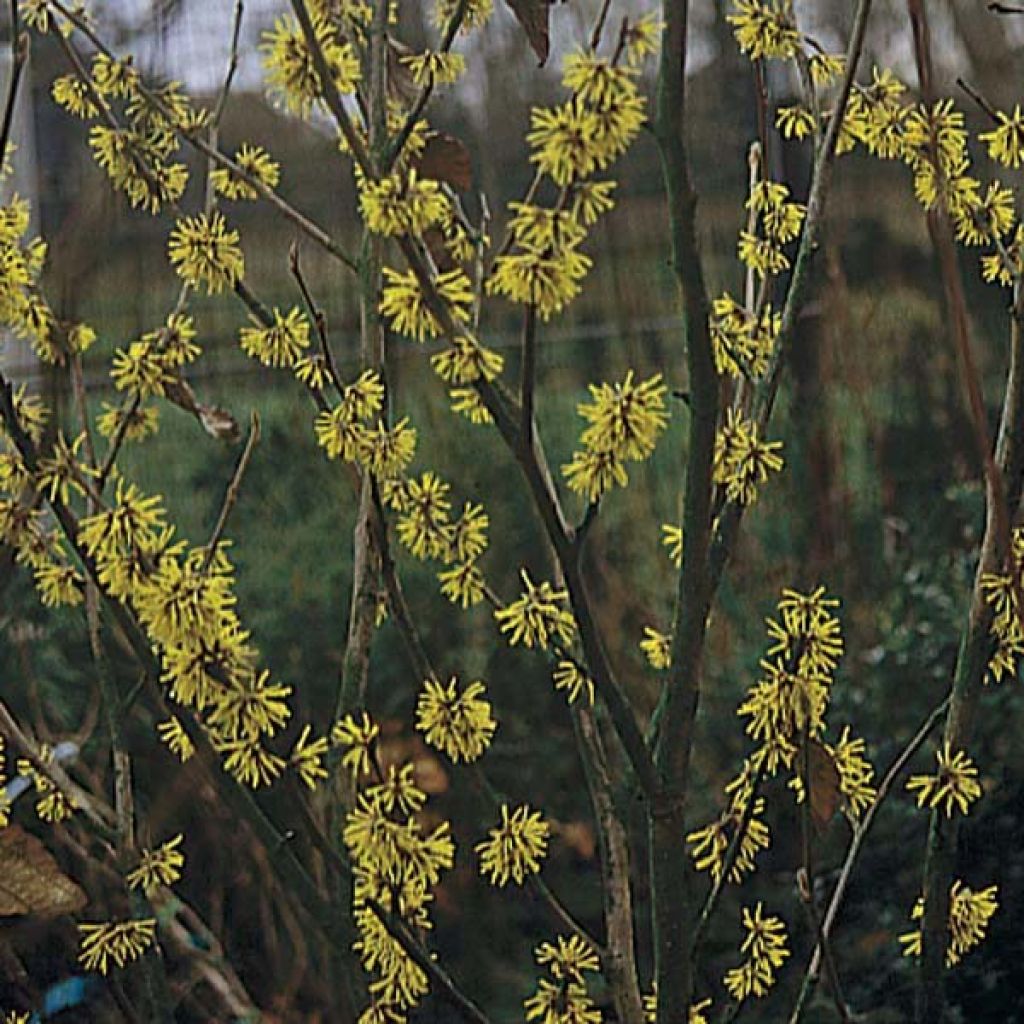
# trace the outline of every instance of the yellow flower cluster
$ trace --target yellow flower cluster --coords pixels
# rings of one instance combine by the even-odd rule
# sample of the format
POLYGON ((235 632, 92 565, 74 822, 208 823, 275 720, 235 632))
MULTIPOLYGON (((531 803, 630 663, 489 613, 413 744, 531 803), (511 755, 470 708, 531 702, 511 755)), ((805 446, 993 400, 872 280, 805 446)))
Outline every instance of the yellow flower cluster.
MULTIPOLYGON (((19 758, 16 763, 17 772, 28 779, 32 784, 36 795, 35 810, 40 819, 52 824, 57 824, 70 818, 74 812, 75 808, 70 799, 56 785, 47 774, 38 767, 36 762, 28 758, 19 758)), ((54 764, 54 752, 48 744, 42 744, 37 751, 38 760, 44 766, 54 764)))
POLYGON ((980 582, 983 595, 992 612, 992 619, 989 630, 993 645, 993 651, 989 658, 986 682, 991 678, 1000 683, 1005 675, 1015 677, 1020 659, 1024 654, 1024 631, 1021 624, 1020 596, 1024 585, 1024 528, 1018 527, 1012 531, 1010 549, 1005 572, 983 574, 980 582))
MULTIPOLYGON (((243 143, 233 156, 233 162, 250 176, 268 188, 276 187, 280 179, 280 165, 270 157, 266 150, 259 146, 243 143)), ((256 187, 227 167, 218 167, 210 174, 210 180, 217 194, 228 200, 237 201, 252 201, 258 199, 260 194, 256 187)))
MULTIPOLYGON (((289 113, 308 118, 314 107, 322 102, 323 86, 310 49, 298 21, 291 15, 277 18, 273 29, 265 32, 261 46, 266 85, 272 100, 289 113)), ((340 94, 354 94, 360 78, 360 69, 358 57, 351 43, 343 39, 342 34, 323 13, 314 12, 311 17, 314 36, 328 68, 334 85, 340 94)))
POLYGON ((435 338, 445 333, 442 323, 431 306, 432 295, 436 297, 443 305, 454 324, 459 328, 469 324, 474 297, 470 281, 465 272, 458 268, 438 273, 432 282, 432 292, 425 292, 414 270, 402 272, 385 266, 379 310, 388 320, 393 330, 422 343, 427 337, 435 338))
MULTIPOLYGON (((1024 233, 1018 224, 1012 191, 994 180, 983 190, 981 181, 972 174, 964 114, 955 108, 952 99, 940 99, 929 105, 910 103, 906 98, 907 88, 891 71, 874 69, 872 84, 854 89, 844 117, 839 149, 846 152, 859 143, 878 158, 901 160, 911 169, 915 194, 925 210, 941 210, 950 218, 957 239, 968 246, 989 246, 992 250, 980 259, 984 279, 1008 286, 1024 271, 1024 233)), ((997 128, 977 137, 988 145, 991 158, 1006 167, 1016 168, 1021 160, 1019 144, 1020 117, 1017 109, 1012 116, 997 112, 997 128)))
POLYGON ((141 957, 154 944, 157 921, 153 918, 77 925, 80 938, 79 961, 86 970, 97 971, 104 975, 108 972, 111 961, 118 969, 141 957))
POLYGON ((709 872, 713 881, 717 882, 725 872, 727 851, 735 835, 740 832, 739 844, 734 862, 729 867, 727 880, 738 885, 745 876, 755 871, 757 854, 770 846, 770 829, 763 819, 766 805, 764 798, 754 794, 754 769, 748 760, 739 775, 726 786, 726 794, 730 799, 725 811, 713 822, 688 834, 686 838, 696 870, 709 872))
POLYGON ((143 850, 137 867, 126 875, 126 881, 130 889, 141 888, 147 897, 152 897, 161 887, 173 885, 180 877, 185 861, 184 855, 179 849, 184 837, 180 834, 156 848, 143 850))
MULTIPOLYGON (((135 485, 118 476, 112 504, 80 520, 77 541, 96 565, 101 586, 110 597, 120 601, 133 612, 162 663, 162 678, 171 699, 198 714, 215 748, 223 755, 225 771, 252 787, 270 784, 285 769, 286 761, 266 744, 285 727, 291 715, 287 702, 291 687, 270 681, 269 671, 257 668, 257 655, 235 612, 234 571, 222 542, 213 552, 174 539, 172 527, 167 526, 161 498, 144 496, 135 485)), ((184 759, 189 748, 176 739, 173 727, 164 738, 184 759)))
MULTIPOLYGON (((748 268, 763 278, 776 275, 789 268, 789 260, 784 251, 784 247, 798 238, 806 211, 803 205, 789 200, 789 187, 783 184, 763 180, 755 185, 746 205, 752 216, 751 224, 739 233, 738 256, 748 268)), ((772 321, 769 309, 767 329, 771 333, 772 321)), ((758 323, 757 328, 762 331, 766 328, 758 323)))
POLYGON ((50 363, 63 362, 63 353, 54 336, 54 317, 38 287, 47 252, 47 245, 40 238, 26 239, 31 214, 29 203, 15 195, 10 201, 0 207, 0 327, 10 328, 17 336, 27 339, 41 359, 50 363))
POLYGON ((343 758, 353 770, 353 778, 369 777, 374 780, 359 791, 354 808, 346 815, 342 836, 352 862, 354 876, 353 915, 358 937, 353 947, 370 979, 371 1011, 381 1019, 398 1020, 419 1002, 428 989, 427 975, 409 956, 381 915, 394 914, 416 934, 431 927, 429 910, 443 872, 454 865, 454 845, 447 821, 428 830, 418 817, 428 798, 417 784, 413 764, 389 765, 385 773, 371 752, 378 727, 363 713, 361 722, 349 717, 336 725, 331 738, 350 748, 343 758))
POLYGON ((74 116, 95 122, 89 130, 89 144, 97 163, 107 174, 114 188, 124 192, 133 206, 156 215, 164 206, 175 204, 184 194, 189 178, 188 166, 177 158, 181 143, 179 132, 192 130, 206 122, 206 112, 194 109, 179 82, 173 82, 143 90, 139 74, 129 61, 119 61, 101 53, 96 55, 85 79, 67 76, 54 81, 53 96, 62 107, 74 116))
POLYGON ((983 794, 977 778, 979 771, 964 751, 951 752, 949 744, 945 743, 936 753, 938 769, 935 775, 915 775, 907 781, 907 791, 916 792, 919 807, 935 808, 943 805, 947 817, 951 817, 955 807, 960 814, 967 814, 971 804, 983 794))
POLYGON ((765 917, 762 913, 762 904, 758 903, 752 912, 746 906, 742 910, 742 922, 747 934, 741 946, 741 952, 746 954, 746 959, 741 965, 727 972, 723 980, 726 987, 735 1001, 740 1002, 751 996, 762 997, 774 986, 777 971, 789 956, 785 926, 779 918, 773 916, 765 917))
MULTIPOLYGON (((802 742, 814 740, 815 754, 827 759, 833 770, 844 812, 854 822, 875 799, 874 770, 864 755, 864 740, 852 737, 847 726, 834 746, 821 743, 834 672, 844 648, 839 621, 831 611, 839 602, 826 597, 822 587, 806 593, 785 589, 778 605, 779 619, 767 619, 770 642, 766 656, 761 662, 763 677, 752 685, 736 713, 746 720, 746 732, 759 746, 725 789, 730 799, 723 813, 714 821, 686 836, 697 870, 707 870, 716 881, 728 870, 727 880, 737 883, 754 870, 756 854, 769 846, 770 834, 763 817, 766 802, 757 794, 761 778, 775 775, 781 768, 798 769, 791 785, 800 801, 806 797, 798 755, 802 742), (735 860, 727 864, 727 852, 739 830, 739 842, 735 860)), ((811 786, 820 785, 811 774, 811 786)))
POLYGON ((653 49, 651 31, 655 23, 647 18, 634 35, 629 67, 587 51, 570 55, 565 61, 563 83, 572 97, 560 106, 533 109, 527 138, 539 176, 547 177, 562 190, 554 207, 530 203, 511 203, 509 229, 512 250, 500 254, 485 285, 489 292, 535 308, 544 321, 560 311, 578 295, 592 261, 580 250, 588 228, 613 205, 614 182, 589 181, 596 172, 606 169, 629 147, 645 121, 644 102, 637 83, 639 69, 634 65, 653 49))
POLYGON ((494 616, 503 634, 508 634, 508 643, 513 646, 520 644, 546 650, 553 644, 565 646, 571 644, 576 630, 575 620, 570 610, 565 607, 568 597, 566 590, 557 590, 548 582, 534 583, 524 568, 520 573, 524 588, 520 598, 504 607, 495 610, 494 616))
POLYGON ((588 502, 595 503, 613 486, 626 486, 628 480, 625 467, 627 461, 644 461, 652 455, 658 438, 668 424, 668 416, 664 400, 666 390, 660 374, 635 384, 633 371, 629 371, 622 382, 614 384, 589 385, 593 402, 579 404, 576 411, 588 424, 581 434, 582 449, 574 452, 572 460, 561 468, 571 490, 585 495, 588 502))
POLYGON ((749 311, 726 293, 713 301, 709 325, 716 366, 719 373, 735 378, 743 377, 752 378, 760 377, 766 370, 781 327, 781 315, 773 311, 770 303, 765 303, 759 314, 749 311))
POLYGON ((196 332, 192 317, 179 313, 171 313, 163 327, 145 334, 114 354, 110 376, 117 390, 124 391, 141 402, 150 397, 164 395, 166 385, 175 379, 179 370, 193 362, 200 355, 201 349, 194 341, 196 332))
POLYGON ((795 58, 800 49, 801 36, 796 27, 792 0, 735 0, 735 12, 727 16, 727 20, 733 27, 734 35, 741 50, 754 60, 767 58, 785 60, 795 58))
POLYGON ((305 349, 309 347, 309 322, 298 308, 292 307, 285 315, 277 307, 273 311, 273 324, 269 326, 259 323, 241 329, 239 343, 245 353, 266 366, 292 368, 296 367, 305 349))
POLYGON ((183 217, 177 221, 168 239, 168 255, 172 265, 182 281, 194 288, 204 287, 208 294, 216 294, 227 288, 231 288, 244 276, 244 258, 240 249, 238 231, 228 228, 223 216, 218 210, 209 214, 201 213, 193 217, 183 217))
POLYGON ((359 204, 361 213, 369 230, 385 236, 421 235, 430 228, 447 226, 451 219, 451 203, 441 190, 440 184, 436 181, 419 176, 415 169, 411 168, 406 171, 393 174, 378 181, 361 181, 359 187, 359 204))
POLYGON ((496 728, 490 703, 483 697, 486 691, 483 683, 475 680, 459 691, 456 677, 452 677, 446 686, 433 679, 425 680, 417 702, 416 715, 416 726, 429 744, 442 751, 454 762, 464 761, 468 763, 477 760, 489 746, 496 728))
POLYGON ((557 937, 554 944, 545 942, 536 948, 534 956, 538 966, 547 968, 550 977, 539 978, 536 992, 524 1001, 525 1020, 545 1024, 600 1024, 601 1014, 588 990, 587 974, 600 972, 600 963, 596 952, 577 935, 557 937))
POLYGON ((777 453, 783 443, 761 440, 756 422, 745 418, 742 413, 731 408, 726 411, 726 420, 717 433, 714 450, 713 473, 714 482, 722 486, 727 500, 743 505, 749 505, 756 501, 760 488, 768 479, 770 473, 780 471, 784 461, 777 453))
POLYGON ((528 805, 521 805, 510 813, 507 805, 503 805, 501 811, 502 819, 500 824, 489 832, 489 838, 479 843, 475 848, 480 858, 480 872, 492 885, 504 887, 510 880, 520 886, 528 876, 539 872, 546 853, 550 834, 550 827, 539 812, 531 810, 528 805))
MULTIPOLYGON (((993 885, 978 891, 973 891, 957 879, 951 886, 948 925, 948 941, 945 959, 947 968, 957 965, 968 952, 983 941, 987 933, 988 923, 998 908, 997 887, 993 885)), ((918 929, 898 937, 905 956, 920 956, 922 949, 922 932, 918 929)), ((920 897, 911 911, 911 920, 918 921, 924 917, 924 901, 920 897)))

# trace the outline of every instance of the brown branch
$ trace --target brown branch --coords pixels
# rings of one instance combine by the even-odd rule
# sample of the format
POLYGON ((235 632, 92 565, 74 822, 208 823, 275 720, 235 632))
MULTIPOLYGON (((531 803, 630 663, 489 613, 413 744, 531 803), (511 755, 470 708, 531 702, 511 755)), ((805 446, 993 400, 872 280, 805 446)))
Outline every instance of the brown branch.
POLYGON ((628 831, 615 803, 615 788, 593 708, 584 705, 572 715, 579 750, 597 827, 602 881, 606 942, 602 957, 602 968, 608 983, 619 1020, 624 1024, 644 1024, 643 1005, 639 989, 635 947, 634 920, 631 886, 631 861, 628 831))

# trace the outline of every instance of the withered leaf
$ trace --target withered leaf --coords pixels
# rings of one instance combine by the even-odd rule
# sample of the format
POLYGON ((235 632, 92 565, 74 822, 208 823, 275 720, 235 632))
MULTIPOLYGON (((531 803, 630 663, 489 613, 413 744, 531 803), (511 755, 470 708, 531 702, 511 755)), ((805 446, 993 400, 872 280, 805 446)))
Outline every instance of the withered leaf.
POLYGON ((541 67, 545 64, 550 51, 549 17, 550 0, 505 0, 525 32, 531 46, 538 58, 541 67))
POLYGON ((426 144, 415 165, 419 176, 443 182, 458 191, 466 192, 472 187, 472 167, 470 155, 466 146, 458 138, 443 132, 433 132, 427 139, 426 144))
POLYGON ((10 825, 0 830, 0 917, 29 916, 48 918, 77 912, 85 906, 87 899, 85 892, 69 877, 63 873, 56 861, 40 840, 16 825, 10 825))
POLYGON ((808 759, 811 817, 816 829, 820 833, 828 826, 838 809, 841 800, 840 777, 831 755, 821 743, 811 740, 808 752, 808 759))

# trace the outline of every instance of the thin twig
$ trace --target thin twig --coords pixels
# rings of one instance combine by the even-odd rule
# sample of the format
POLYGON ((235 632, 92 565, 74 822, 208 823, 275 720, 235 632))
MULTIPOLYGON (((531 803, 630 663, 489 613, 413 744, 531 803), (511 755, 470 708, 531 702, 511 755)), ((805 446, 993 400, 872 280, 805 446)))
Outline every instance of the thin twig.
MULTIPOLYGON (((942 719, 948 708, 951 699, 947 696, 928 716, 890 765, 878 787, 874 798, 855 828, 827 909, 822 922, 822 937, 827 940, 838 917, 855 866, 866 838, 882 805, 899 776, 942 719)), ((789 1019, 789 1024, 798 1024, 802 1012, 816 982, 821 962, 821 946, 817 943, 805 972, 797 1002, 789 1019)))
POLYGON ((536 379, 536 336, 537 328, 536 309, 534 305, 529 304, 525 307, 522 330, 521 355, 520 405, 521 410, 520 433, 524 445, 532 445, 534 428, 534 410, 536 379))
POLYGON ((209 571, 217 552, 229 517, 239 497, 242 482, 256 444, 260 437, 260 419, 256 410, 252 410, 250 418, 250 430, 247 440, 228 485, 213 532, 205 548, 205 552, 199 574, 204 575, 209 571))
POLYGON ((323 311, 315 302, 301 269, 300 260, 300 250, 297 240, 289 248, 289 269, 301 292, 304 304, 316 330, 322 356, 330 379, 339 398, 343 393, 344 387, 328 339, 326 316, 323 311))

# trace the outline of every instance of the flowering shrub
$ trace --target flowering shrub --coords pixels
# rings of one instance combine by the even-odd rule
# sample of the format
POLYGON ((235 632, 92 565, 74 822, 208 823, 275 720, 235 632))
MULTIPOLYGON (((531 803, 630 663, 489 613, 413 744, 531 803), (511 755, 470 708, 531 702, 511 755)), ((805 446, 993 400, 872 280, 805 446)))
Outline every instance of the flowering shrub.
MULTIPOLYGON (((996 885, 954 878, 958 823, 985 794, 969 726, 985 685, 1016 674, 1024 647, 1019 611, 1024 535, 1016 525, 1024 468, 1023 236, 1012 187, 975 169, 975 158, 1013 172, 1024 162, 1023 115, 986 108, 993 127, 972 139, 953 99, 913 95, 892 70, 860 67, 871 0, 858 0, 845 54, 831 53, 802 31, 792 0, 735 0, 727 21, 759 77, 768 61, 792 65, 803 90, 752 146, 735 256, 743 293, 710 293, 701 260, 685 127, 686 2, 616 22, 614 4, 602 3, 591 35, 562 59, 561 97, 522 125, 533 182, 494 236, 485 204, 471 216, 459 170, 424 161, 430 146, 447 141, 429 123, 431 104, 467 72, 460 52, 491 16, 491 0, 437 0, 435 44, 421 53, 402 44, 403 10, 383 0, 295 0, 264 37, 262 57, 267 94, 288 116, 330 122, 362 226, 359 241, 335 238, 277 192, 283 171, 266 139, 223 151, 216 135, 231 76, 213 110, 197 106, 177 83, 153 83, 109 41, 87 5, 67 0, 22 0, 16 19, 7 112, 13 109, 30 34, 51 35, 71 68, 52 83, 52 101, 87 124, 91 155, 131 205, 166 222, 168 264, 180 281, 180 298, 159 325, 116 350, 108 372, 121 403, 95 410, 83 382, 96 328, 58 317, 41 284, 47 243, 29 236, 29 204, 15 196, 0 210, 0 323, 71 380, 79 426, 72 437, 52 429, 41 398, 0 376, 0 537, 48 607, 77 607, 85 618, 108 731, 114 790, 75 781, 4 704, 0 724, 16 755, 0 748, 0 786, 23 776, 43 822, 87 829, 118 915, 78 923, 82 970, 125 975, 121 995, 144 1020, 171 1020, 171 983, 191 956, 228 1011, 247 1005, 228 962, 181 940, 179 879, 192 870, 188 834, 152 837, 130 785, 142 727, 171 770, 197 762, 231 812, 247 823, 284 891, 341 963, 358 964, 362 1024, 400 1022, 433 999, 448 1003, 445 1015, 485 1024, 488 1011, 432 949, 433 915, 455 870, 505 891, 528 885, 551 914, 551 937, 536 946, 537 988, 522 1004, 526 1020, 552 1024, 733 1019, 751 1000, 772 999, 781 974, 800 970, 791 1020, 798 1020, 821 974, 840 1019, 852 1020, 833 937, 851 871, 882 804, 942 719, 935 774, 914 774, 905 787, 930 817, 920 899, 913 906, 901 951, 921 960, 917 1019, 940 1020, 943 975, 982 941, 999 901, 996 885), (712 822, 692 821, 693 747, 710 615, 744 519, 786 464, 771 418, 821 234, 836 159, 854 151, 901 165, 935 235, 985 467, 989 512, 974 592, 949 693, 884 771, 871 765, 868 743, 832 711, 845 649, 839 599, 817 584, 781 590, 758 671, 735 713, 744 752, 712 822), (304 721, 296 689, 263 662, 237 602, 229 519, 260 431, 255 417, 210 539, 198 547, 181 538, 160 494, 146 494, 119 458, 155 432, 167 402, 186 408, 212 436, 231 438, 235 426, 194 398, 186 376, 205 354, 191 302, 198 293, 241 305, 240 350, 293 383, 310 408, 311 437, 354 488, 358 512, 349 632, 333 720, 304 721), (552 468, 537 421, 537 353, 546 326, 578 297, 592 268, 590 232, 616 204, 616 164, 648 127, 661 153, 675 271, 685 323, 673 361, 656 373, 595 382, 577 408, 583 426, 568 462, 552 468), (545 793, 499 793, 488 778, 488 751, 502 727, 502 701, 482 679, 445 678, 400 580, 408 558, 429 564, 451 615, 487 608, 494 645, 522 646, 570 707, 599 841, 604 928, 592 936, 543 878, 560 826, 544 812, 545 793), (606 507, 664 441, 672 416, 687 420, 680 466, 681 519, 649 530, 677 572, 672 623, 627 640, 601 629, 582 554, 606 507), (551 554, 549 566, 504 579, 487 563, 505 512, 441 474, 387 370, 390 347, 433 342, 429 363, 462 429, 492 432, 520 476, 551 554), (251 286, 231 203, 264 202, 334 261, 360 295, 361 369, 341 377, 326 322, 295 255, 290 264, 301 304, 268 307, 251 286), (386 756, 381 696, 368 687, 374 633, 389 618, 406 647, 418 738, 489 801, 492 825, 464 847, 438 809, 415 756, 386 756), (998 440, 991 455, 957 279, 954 243, 980 252, 980 276, 1008 292, 1012 356, 998 440), (735 967, 711 978, 705 945, 725 887, 747 885, 786 821, 797 822, 796 904, 782 885, 773 901, 742 904, 735 967), (771 128, 808 151, 813 170, 808 194, 770 176, 771 128), (516 375, 480 326, 483 305, 512 307, 523 323, 516 375), (660 699, 645 717, 620 670, 622 647, 639 645, 658 678, 660 699), (841 818, 850 840, 839 876, 825 881, 815 866, 822 835, 841 818), (290 790, 307 826, 302 847, 277 824, 267 791, 290 790), (131 691, 110 665, 113 644, 130 649, 138 677, 131 691), (635 904, 632 885, 645 850, 651 901, 635 904), (205 159, 201 202, 190 194, 190 149, 205 159), (812 956, 798 968, 790 937, 802 928, 812 956), (647 823, 644 843, 630 819, 634 802, 647 823)), ((524 0, 512 6, 542 60, 548 55, 547 5, 524 0)), ((0 828, 18 827, 11 788, 1 788, 0 828)), ((917 57, 928 82, 926 42, 917 57)))

